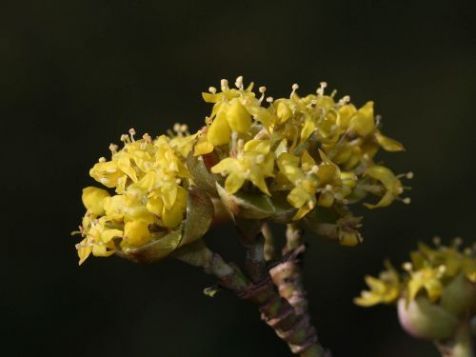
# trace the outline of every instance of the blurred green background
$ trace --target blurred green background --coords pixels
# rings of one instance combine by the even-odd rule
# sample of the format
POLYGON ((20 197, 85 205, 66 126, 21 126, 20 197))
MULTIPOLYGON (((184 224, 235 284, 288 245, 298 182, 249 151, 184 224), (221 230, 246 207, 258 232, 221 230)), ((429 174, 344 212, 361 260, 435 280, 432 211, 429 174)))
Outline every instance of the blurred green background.
MULTIPOLYGON (((2 209, 2 233, 0 255, 0 341, 3 356, 288 356, 287 349, 260 320, 257 311, 224 291, 211 300, 201 292, 214 281, 197 270, 172 260, 151 266, 134 265, 118 258, 91 259, 79 269, 70 231, 76 229, 83 213, 80 197, 82 187, 93 183, 87 172, 99 156, 107 155, 109 143, 134 126, 138 132, 161 133, 177 121, 189 123, 193 130, 198 129, 211 108, 202 102, 200 93, 224 78, 232 79, 241 74, 248 80, 268 87, 270 96, 288 96, 292 82, 300 83, 301 93, 314 90, 323 79, 341 95, 349 94, 358 106, 372 98, 383 117, 384 131, 406 144, 407 152, 379 156, 398 172, 415 171, 411 206, 398 203, 381 211, 363 211, 365 244, 352 250, 310 236, 305 265, 305 279, 311 302, 312 317, 324 345, 331 348, 335 356, 438 356, 432 345, 409 338, 400 330, 394 308, 382 307, 366 310, 353 306, 352 299, 364 287, 362 276, 380 271, 384 257, 400 264, 418 240, 430 241, 435 233, 449 239, 457 235, 474 242, 475 163, 476 30, 474 1, 291 1, 283 2, 221 1, 79 0, 3 1, 1 5, 0 46, 1 119, 3 128, 2 209)), ((229 226, 212 231, 206 240, 231 260, 242 254, 229 226)))

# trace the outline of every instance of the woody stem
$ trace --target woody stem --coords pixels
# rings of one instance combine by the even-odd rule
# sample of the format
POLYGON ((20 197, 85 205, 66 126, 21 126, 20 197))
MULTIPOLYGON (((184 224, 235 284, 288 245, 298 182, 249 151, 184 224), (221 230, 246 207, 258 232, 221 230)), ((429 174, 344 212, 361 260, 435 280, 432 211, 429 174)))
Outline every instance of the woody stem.
POLYGON ((208 249, 203 243, 200 242, 175 253, 176 258, 188 264, 201 268, 207 273, 215 276, 221 286, 231 291, 240 298, 257 305, 261 313, 261 318, 275 331, 279 338, 286 342, 293 353, 308 357, 325 357, 324 349, 318 344, 314 328, 310 325, 308 320, 297 314, 292 306, 276 292, 275 288, 268 276, 259 281, 253 282, 246 276, 235 265, 225 262, 220 255, 208 249))
MULTIPOLYGON (((297 314, 310 325, 311 325, 306 294, 303 283, 300 256, 302 256, 305 250, 305 246, 303 242, 301 229, 293 224, 288 224, 286 232, 286 244, 283 250, 283 255, 287 258, 275 266, 270 271, 270 275, 274 283, 278 288, 280 296, 287 300, 291 306, 293 306, 297 314)), ((306 354, 301 354, 301 356, 309 356, 306 354)), ((326 353, 330 356, 330 351, 326 353)))

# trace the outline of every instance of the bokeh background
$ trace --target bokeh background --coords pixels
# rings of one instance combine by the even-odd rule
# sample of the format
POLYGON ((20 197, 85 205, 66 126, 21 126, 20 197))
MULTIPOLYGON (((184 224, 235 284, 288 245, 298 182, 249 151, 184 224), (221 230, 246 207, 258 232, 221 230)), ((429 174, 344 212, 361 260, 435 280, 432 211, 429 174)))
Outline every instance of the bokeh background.
MULTIPOLYGON (((366 310, 353 306, 352 299, 364 287, 362 276, 380 271, 384 257, 400 264, 418 240, 429 241, 436 233, 447 239, 458 236, 475 241, 475 161, 476 32, 473 1, 348 0, 344 1, 167 1, 133 0, 3 1, 0 6, 0 97, 2 132, 2 219, 0 258, 0 343, 3 356, 289 356, 287 349, 260 320, 256 309, 224 292, 210 299, 201 292, 214 281, 195 269, 171 260, 152 266, 138 266, 117 258, 89 260, 78 268, 73 238, 68 234, 78 226, 83 210, 80 200, 81 188, 92 183, 87 171, 99 157, 108 154, 107 145, 133 126, 138 132, 161 133, 177 121, 189 123, 192 129, 198 129, 211 108, 201 100, 200 93, 224 78, 232 80, 239 75, 269 88, 269 96, 288 96, 292 82, 300 83, 300 92, 313 91, 323 79, 341 95, 349 94, 358 105, 372 98, 383 117, 384 131, 406 144, 407 152, 379 156, 398 172, 415 171, 411 206, 397 203, 385 210, 365 212, 365 244, 351 250, 310 236, 305 265, 305 281, 308 288, 312 314, 323 344, 331 348, 335 356, 438 356, 432 345, 408 338, 399 327, 394 308, 382 307, 366 310)), ((242 254, 229 226, 212 231, 205 240, 231 260, 242 254)))

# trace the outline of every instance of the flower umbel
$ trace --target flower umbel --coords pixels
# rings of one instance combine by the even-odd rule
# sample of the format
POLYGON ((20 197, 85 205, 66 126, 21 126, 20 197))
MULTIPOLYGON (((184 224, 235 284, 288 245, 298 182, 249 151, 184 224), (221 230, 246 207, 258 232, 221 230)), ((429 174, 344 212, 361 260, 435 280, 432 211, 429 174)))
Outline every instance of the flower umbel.
POLYGON ((124 146, 119 151, 117 145, 111 145, 112 157, 109 161, 102 157, 89 173, 94 179, 108 188, 115 190, 115 194, 96 187, 88 187, 83 190, 83 202, 87 210, 81 228, 81 233, 84 238, 77 246, 81 264, 91 253, 96 256, 109 256, 119 250, 141 247, 153 240, 159 240, 177 227, 182 223, 187 205, 188 189, 191 183, 188 170, 184 163, 184 159, 192 148, 194 136, 186 135, 181 131, 174 137, 163 135, 153 139, 146 133, 142 139, 134 140, 135 131, 131 129, 130 134, 121 136, 124 146))
POLYGON ((370 277, 365 278, 371 291, 363 291, 361 296, 355 299, 355 303, 361 306, 371 306, 381 303, 398 303, 399 320, 406 331, 415 336, 430 339, 447 339, 454 335, 459 325, 476 314, 476 249, 472 248, 460 248, 461 241, 457 238, 452 245, 448 246, 441 245, 438 239, 435 249, 421 243, 416 251, 411 252, 411 261, 403 264, 404 271, 400 274, 387 265, 387 270, 382 273, 378 279, 370 277))

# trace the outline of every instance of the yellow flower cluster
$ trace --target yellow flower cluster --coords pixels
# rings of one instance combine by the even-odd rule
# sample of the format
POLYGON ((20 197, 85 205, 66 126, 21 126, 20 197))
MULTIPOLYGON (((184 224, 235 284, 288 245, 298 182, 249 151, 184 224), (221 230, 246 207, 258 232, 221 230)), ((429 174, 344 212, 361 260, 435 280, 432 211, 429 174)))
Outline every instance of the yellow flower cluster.
MULTIPOLYGON (((301 96, 297 93, 298 85, 294 84, 289 98, 274 99, 270 97, 265 98, 266 87, 259 87, 259 97, 253 92, 253 83, 244 88, 242 76, 235 81, 235 88, 231 88, 226 80, 222 80, 220 93, 215 87, 210 87, 209 92, 203 94, 204 101, 213 103, 213 108, 204 128, 199 131, 194 156, 214 156, 218 163, 210 168, 212 173, 225 176, 224 188, 230 195, 238 192, 261 193, 272 198, 281 192, 286 193, 287 201, 296 211, 293 220, 300 220, 316 207, 337 207, 360 201, 369 193, 381 197, 376 204, 366 203, 369 208, 386 207, 401 195, 404 189, 399 179, 389 168, 375 163, 374 158, 380 148, 393 152, 405 150, 400 143, 383 135, 379 129, 373 102, 368 102, 360 108, 350 103, 350 97, 335 100, 335 94, 325 95, 326 83, 321 83, 315 94, 301 96)), ((409 198, 400 199, 408 204, 409 198)), ((411 178, 411 173, 406 176, 411 178)))
POLYGON ((238 77, 234 88, 230 88, 226 80, 222 80, 220 93, 213 86, 203 96, 205 101, 214 104, 211 114, 206 120, 206 126, 191 136, 185 126, 176 124, 173 131, 153 139, 148 134, 136 141, 134 129, 120 139, 125 143, 120 150, 116 145, 111 145, 112 156, 110 160, 103 158, 90 170, 90 175, 108 189, 88 187, 83 192, 83 202, 87 210, 80 230, 84 238, 77 246, 81 264, 89 255, 106 256, 125 248, 141 247, 164 236, 178 227, 183 221, 191 184, 203 192, 234 205, 229 211, 239 215, 240 207, 248 207, 244 218, 272 218, 282 223, 302 219, 323 209, 332 210, 336 220, 324 230, 345 245, 356 245, 361 239, 357 229, 360 220, 352 216, 347 206, 363 199, 369 194, 379 196, 376 204, 365 203, 368 208, 386 207, 404 191, 398 176, 386 167, 375 163, 374 158, 380 148, 389 151, 402 151, 403 145, 383 135, 378 127, 378 120, 374 114, 372 101, 359 108, 353 106, 347 96, 337 101, 334 94, 326 96, 324 82, 313 95, 300 96, 297 92, 298 86, 294 84, 289 98, 274 99, 265 95, 266 88, 260 87, 258 97, 253 90, 253 83, 245 88, 242 77, 238 77))
POLYGON ((439 302, 443 297, 455 294, 456 281, 461 279, 470 290, 476 292, 476 249, 472 248, 460 249, 460 239, 456 239, 452 246, 443 246, 438 243, 436 247, 432 248, 424 244, 420 244, 417 250, 411 253, 411 261, 403 264, 405 271, 401 276, 388 262, 385 271, 381 273, 378 279, 368 275, 365 280, 371 291, 363 291, 361 296, 355 299, 355 303, 361 306, 370 306, 382 303, 394 303, 402 296, 407 302, 413 301, 418 297, 424 297, 432 303, 439 302))
POLYGON ((83 190, 82 201, 87 210, 82 222, 81 233, 84 238, 77 246, 81 265, 91 253, 96 256, 109 256, 119 249, 139 247, 153 240, 159 239, 180 225, 184 217, 188 195, 187 189, 190 184, 190 175, 183 161, 192 148, 195 136, 186 134, 186 127, 176 126, 177 135, 173 137, 162 135, 153 140, 147 133, 139 140, 134 139, 135 132, 132 128, 128 134, 120 137, 124 144, 122 150, 112 144, 110 148, 112 152, 111 161, 101 158, 90 171, 90 175, 97 181, 110 189, 115 189, 115 194, 97 187, 87 187, 83 190))

